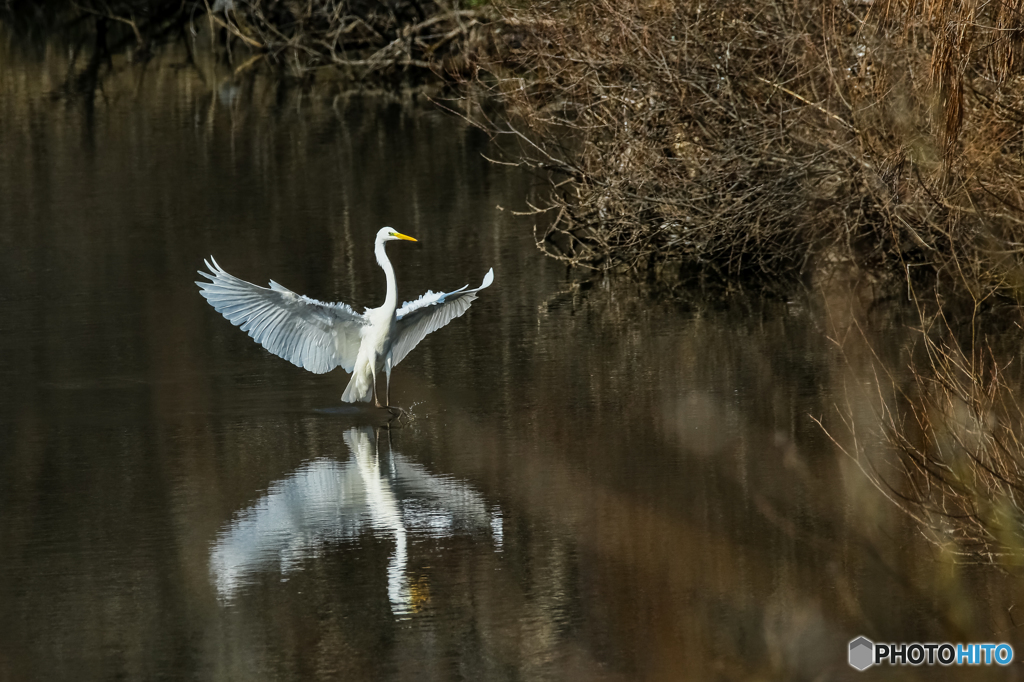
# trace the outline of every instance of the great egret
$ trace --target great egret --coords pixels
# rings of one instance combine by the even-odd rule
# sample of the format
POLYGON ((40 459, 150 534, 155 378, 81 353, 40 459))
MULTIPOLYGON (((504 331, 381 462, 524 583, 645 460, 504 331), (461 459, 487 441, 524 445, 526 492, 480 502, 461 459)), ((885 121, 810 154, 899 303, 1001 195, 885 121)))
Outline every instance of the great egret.
POLYGON ((269 288, 260 287, 230 275, 212 258, 204 263, 211 272, 197 271, 211 282, 197 282, 202 294, 216 310, 269 351, 311 372, 324 373, 340 366, 352 376, 342 396, 344 402, 368 401, 372 398, 376 406, 381 407, 376 391, 376 376, 383 368, 387 381, 385 407, 390 405, 390 373, 425 336, 465 313, 479 292, 493 283, 493 269, 489 270, 479 288, 469 289, 468 285, 449 293, 427 292, 418 299, 397 307, 397 290, 394 270, 385 252, 384 243, 395 240, 418 241, 386 226, 378 231, 375 243, 376 260, 386 275, 386 296, 383 306, 358 314, 345 303, 325 303, 295 293, 271 280, 269 288))

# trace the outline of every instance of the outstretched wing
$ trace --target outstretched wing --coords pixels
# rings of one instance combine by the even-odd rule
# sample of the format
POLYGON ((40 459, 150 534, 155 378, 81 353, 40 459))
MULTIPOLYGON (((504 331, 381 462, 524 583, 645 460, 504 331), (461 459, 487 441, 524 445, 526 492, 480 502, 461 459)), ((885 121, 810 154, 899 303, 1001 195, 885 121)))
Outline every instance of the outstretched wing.
POLYGON ((346 304, 321 302, 295 293, 271 280, 269 289, 246 282, 227 273, 212 257, 204 263, 211 272, 198 271, 211 282, 196 282, 202 289, 201 293, 213 307, 233 324, 238 326, 266 349, 298 366, 315 373, 325 373, 339 366, 352 373, 360 344, 360 329, 368 323, 363 315, 357 314, 346 304))
POLYGON ((488 271, 479 287, 474 289, 468 289, 468 285, 458 290, 447 293, 428 292, 415 301, 404 303, 396 314, 396 332, 392 344, 391 353, 393 365, 397 365, 426 335, 446 325, 452 320, 464 314, 476 297, 478 292, 492 284, 494 277, 493 268, 488 271))

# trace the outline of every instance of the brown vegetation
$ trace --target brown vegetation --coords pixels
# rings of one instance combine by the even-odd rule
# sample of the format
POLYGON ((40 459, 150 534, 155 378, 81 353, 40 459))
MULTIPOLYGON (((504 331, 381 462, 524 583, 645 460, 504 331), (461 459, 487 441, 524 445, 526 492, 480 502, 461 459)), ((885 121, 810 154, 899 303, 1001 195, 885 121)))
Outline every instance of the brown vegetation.
MULTIPOLYGON (((217 3, 226 9, 208 12, 209 19, 257 53, 249 59, 264 57, 289 66, 293 73, 300 75, 320 66, 342 67, 361 77, 375 71, 395 69, 462 70, 473 57, 474 50, 486 40, 487 32, 482 27, 488 16, 486 10, 460 7, 459 0, 403 0, 387 3, 370 0, 323 0, 319 2, 275 2, 267 0, 232 0, 217 3)), ((480 4, 467 1, 466 6, 480 4)))
POLYGON ((917 308, 921 325, 914 343, 904 351, 905 368, 874 355, 877 415, 882 443, 887 443, 896 457, 890 458, 871 445, 876 434, 858 433, 852 410, 841 410, 845 429, 829 429, 835 443, 858 462, 877 488, 917 522, 925 537, 966 561, 1019 565, 1024 557, 1024 408, 1019 397, 1024 375, 1015 359, 1019 354, 1020 311, 1004 317, 1004 330, 982 322, 977 305, 957 313, 932 303, 917 308))
POLYGON ((554 191, 542 210, 554 217, 537 237, 541 249, 572 264, 601 269, 622 265, 641 269, 666 260, 718 271, 725 277, 797 275, 823 265, 846 261, 881 275, 936 274, 973 288, 1016 292, 1021 280, 1024 204, 1019 188, 1024 180, 1024 82, 1019 77, 1024 21, 1018 0, 989 3, 837 3, 728 1, 709 5, 669 0, 581 0, 504 8, 506 48, 485 82, 509 107, 511 123, 487 122, 493 131, 513 134, 522 144, 509 160, 550 174, 554 191))
POLYGON ((264 61, 291 76, 306 79, 323 67, 332 67, 355 79, 430 76, 465 70, 476 57, 476 50, 486 49, 489 31, 484 28, 490 14, 479 2, 454 0, 319 0, 308 2, 265 0, 85 0, 40 5, 16 0, 0 1, 0 19, 5 15, 12 27, 24 33, 69 33, 76 50, 91 41, 95 45, 92 52, 96 71, 110 54, 128 50, 137 58, 148 58, 154 45, 169 39, 183 38, 193 44, 201 31, 209 27, 209 45, 240 73, 264 61))

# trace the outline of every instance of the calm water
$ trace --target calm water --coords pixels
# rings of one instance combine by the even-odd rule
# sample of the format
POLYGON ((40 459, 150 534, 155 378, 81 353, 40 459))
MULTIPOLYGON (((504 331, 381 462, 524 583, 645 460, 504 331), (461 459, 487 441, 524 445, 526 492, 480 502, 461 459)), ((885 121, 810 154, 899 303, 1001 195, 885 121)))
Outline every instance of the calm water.
MULTIPOLYGON (((1007 641, 1020 646, 1017 581, 992 571, 957 568, 927 545, 810 418, 836 427, 841 404, 874 439, 871 377, 866 351, 842 359, 826 335, 855 321, 865 326, 877 347, 899 359, 900 327, 846 293, 825 293, 779 302, 747 297, 673 305, 653 298, 639 285, 611 279, 582 287, 532 245, 532 219, 512 216, 532 190, 532 178, 485 161, 488 138, 416 98, 301 93, 258 80, 236 82, 212 65, 185 66, 174 52, 141 69, 119 65, 94 97, 53 98, 69 68, 60 50, 31 58, 6 46, 0 52, 0 616, 0 680, 393 680, 790 680, 861 679, 846 665, 846 643, 861 633, 879 641, 1007 641), (374 232, 385 223, 422 240, 389 245, 403 301, 425 290, 475 284, 492 265, 497 279, 465 316, 423 342, 394 374, 392 398, 410 414, 391 430, 340 408, 345 374, 311 375, 267 353, 208 307, 193 282, 204 257, 213 254, 234 275, 358 307, 380 305, 385 281, 371 254, 374 232)), ((962 679, 964 669, 873 669, 875 677, 962 679)), ((1017 679, 1019 665, 972 675, 1017 679)))

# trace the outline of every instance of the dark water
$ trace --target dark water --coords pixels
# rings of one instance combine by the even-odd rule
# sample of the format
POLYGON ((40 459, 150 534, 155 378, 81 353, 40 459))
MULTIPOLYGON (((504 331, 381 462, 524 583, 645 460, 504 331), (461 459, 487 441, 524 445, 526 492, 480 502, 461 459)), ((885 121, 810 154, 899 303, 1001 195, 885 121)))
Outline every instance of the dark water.
MULTIPOLYGON (((530 218, 516 217, 534 181, 516 170, 487 163, 488 138, 416 98, 302 93, 257 79, 235 81, 214 66, 185 67, 173 53, 141 69, 121 65, 91 97, 53 98, 69 66, 60 53, 31 59, 7 50, 0 67, 0 680, 122 679, 285 680, 437 679, 496 680, 856 679, 846 662, 846 642, 861 634, 880 641, 1019 641, 1015 579, 955 566, 924 542, 812 419, 837 427, 839 406, 862 426, 861 440, 878 440, 867 351, 842 358, 826 336, 854 320, 866 326, 881 352, 898 353, 901 331, 850 294, 824 293, 778 302, 738 296, 723 304, 694 297, 687 306, 658 301, 639 285, 610 279, 582 287, 533 247, 530 218), (204 257, 213 253, 228 271, 261 284, 270 279, 320 299, 378 306, 385 284, 371 253, 374 232, 385 223, 422 240, 390 245, 403 301, 425 290, 475 284, 492 265, 497 279, 465 316, 425 340, 395 372, 391 397, 409 413, 394 429, 341 408, 344 373, 314 376, 268 354, 207 306, 193 282, 204 257)), ((1015 677, 1017 664, 1008 669, 875 669, 863 675, 910 678, 1015 677)))

